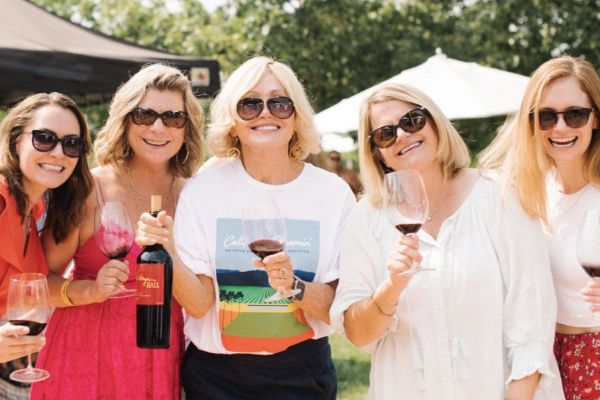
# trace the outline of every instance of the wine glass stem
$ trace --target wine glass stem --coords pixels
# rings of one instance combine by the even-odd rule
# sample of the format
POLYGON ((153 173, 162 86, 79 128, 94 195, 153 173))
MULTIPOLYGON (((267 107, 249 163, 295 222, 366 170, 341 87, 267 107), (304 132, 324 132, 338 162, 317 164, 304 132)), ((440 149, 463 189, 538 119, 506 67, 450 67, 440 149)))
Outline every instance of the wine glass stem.
POLYGON ((33 369, 32 364, 31 358, 31 354, 30 352, 27 356, 27 362, 28 360, 27 368, 25 369, 31 370, 33 369))

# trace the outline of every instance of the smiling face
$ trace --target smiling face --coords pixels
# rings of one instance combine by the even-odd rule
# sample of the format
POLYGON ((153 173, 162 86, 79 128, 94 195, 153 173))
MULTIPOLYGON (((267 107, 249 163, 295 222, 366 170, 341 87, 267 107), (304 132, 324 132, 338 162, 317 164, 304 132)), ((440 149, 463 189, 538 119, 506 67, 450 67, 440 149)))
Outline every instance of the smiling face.
MULTIPOLYGON (((552 158, 559 168, 562 164, 571 163, 583 164, 592 136, 592 129, 599 127, 596 114, 592 111, 586 124, 580 128, 571 128, 565 122, 563 113, 561 114, 555 126, 546 130, 540 130, 544 150, 548 156, 552 158)), ((542 94, 538 109, 542 110, 549 109, 560 112, 576 107, 581 108, 591 108, 592 104, 588 96, 575 77, 570 76, 556 79, 546 87, 542 94)))
MULTIPOLYGON (((437 135, 433 129, 430 118, 421 130, 411 134, 404 131, 400 128, 396 131, 398 136, 394 144, 390 147, 377 149, 374 151, 379 151, 386 165, 396 171, 409 169, 413 169, 421 171, 431 166, 436 162, 436 158, 438 143, 437 135)), ((408 112, 416 108, 414 105, 401 101, 393 100, 377 103, 372 105, 370 115, 370 125, 374 129, 387 125, 396 125, 400 119, 408 112)))
MULTIPOLYGON (((149 163, 156 164, 168 163, 171 158, 177 154, 184 141, 185 131, 185 127, 179 128, 172 128, 165 126, 161 118, 157 118, 152 125, 137 125, 132 122, 130 117, 128 117, 128 130, 127 134, 129 146, 131 147, 134 157, 149 163)), ((151 109, 160 114, 167 111, 175 111, 173 112, 185 111, 184 106, 184 101, 182 93, 175 91, 161 91, 154 89, 149 89, 140 102, 137 107, 147 109, 151 109)))
MULTIPOLYGON (((264 151, 288 153, 288 145, 294 132, 294 127, 295 115, 293 114, 287 119, 278 118, 271 114, 265 104, 261 113, 256 117, 246 121, 241 121, 237 122, 233 130, 232 134, 240 139, 243 154, 247 154, 250 152, 260 152, 264 151)), ((279 81, 270 72, 266 72, 256 85, 247 93, 242 98, 259 98, 265 101, 272 97, 283 96, 289 96, 279 81)))
POLYGON ((40 197, 45 190, 56 188, 63 184, 73 172, 79 159, 68 157, 63 153, 62 145, 58 143, 50 152, 42 152, 35 149, 32 143, 32 130, 49 130, 55 132, 58 138, 75 135, 81 136, 79 123, 75 115, 69 110, 56 105, 47 105, 38 109, 31 120, 26 126, 23 133, 18 140, 16 148, 18 153, 20 169, 23 175, 23 186, 30 199, 35 199, 40 197))

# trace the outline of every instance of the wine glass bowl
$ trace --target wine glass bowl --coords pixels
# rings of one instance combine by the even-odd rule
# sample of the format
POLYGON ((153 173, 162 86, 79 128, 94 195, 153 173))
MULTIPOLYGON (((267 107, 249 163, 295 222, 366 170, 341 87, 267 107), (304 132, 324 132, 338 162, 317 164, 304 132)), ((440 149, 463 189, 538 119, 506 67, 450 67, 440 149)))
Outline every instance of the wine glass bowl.
MULTIPOLYGON (((266 257, 283 251, 286 241, 287 234, 285 222, 275 201, 270 198, 249 202, 242 210, 242 234, 250 250, 258 257, 262 260, 266 257)), ((265 302, 272 302, 287 298, 290 298, 299 292, 299 290, 291 289, 278 288, 275 294, 265 299, 265 302)))
MULTIPOLYGON (((416 234, 427 220, 429 216, 429 209, 428 200, 423 181, 418 171, 412 170, 404 170, 387 173, 385 176, 382 191, 384 210, 387 219, 394 227, 404 235, 409 234, 416 234)), ((426 268, 416 265, 401 274, 413 274, 418 272, 434 270, 431 268, 426 268)))
MULTIPOLYGON (((122 260, 127 256, 134 242, 134 226, 130 218, 127 210, 121 201, 108 201, 95 210, 95 233, 94 238, 98 246, 104 255, 108 258, 122 260)), ((135 289, 122 288, 120 291, 108 297, 111 298, 120 298, 132 296, 136 293, 135 289)))
MULTIPOLYGON (((600 209, 587 210, 578 229, 576 243, 576 253, 578 261, 586 273, 592 278, 596 278, 600 277, 600 209)), ((596 312, 590 312, 579 317, 588 318, 593 318, 600 321, 600 313, 596 312)))
MULTIPOLYGON (((51 314, 51 308, 49 302, 49 291, 46 278, 43 274, 35 273, 22 273, 11 277, 9 283, 7 303, 7 317, 11 324, 15 325, 28 326, 30 330, 28 335, 33 336, 39 335, 45 328, 51 314)), ((48 378, 50 375, 48 371, 41 369, 32 367, 31 362, 31 354, 28 354, 28 364, 26 368, 14 371, 10 375, 10 379, 20 382, 28 383, 37 382, 48 378)))

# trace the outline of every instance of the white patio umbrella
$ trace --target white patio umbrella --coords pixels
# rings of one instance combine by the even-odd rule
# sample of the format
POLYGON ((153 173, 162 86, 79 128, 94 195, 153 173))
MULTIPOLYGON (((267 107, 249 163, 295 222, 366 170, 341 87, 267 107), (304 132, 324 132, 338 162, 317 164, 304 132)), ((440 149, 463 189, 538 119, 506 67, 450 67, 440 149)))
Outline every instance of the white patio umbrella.
POLYGON ((352 140, 343 134, 349 131, 358 130, 360 103, 383 83, 403 83, 419 88, 431 97, 448 118, 456 119, 480 118, 507 114, 517 110, 529 78, 521 75, 484 66, 471 62, 465 62, 449 58, 439 50, 437 54, 431 57, 424 63, 415 67, 405 70, 399 74, 381 83, 343 100, 315 115, 316 127, 321 134, 323 150, 349 151, 353 149, 352 140))

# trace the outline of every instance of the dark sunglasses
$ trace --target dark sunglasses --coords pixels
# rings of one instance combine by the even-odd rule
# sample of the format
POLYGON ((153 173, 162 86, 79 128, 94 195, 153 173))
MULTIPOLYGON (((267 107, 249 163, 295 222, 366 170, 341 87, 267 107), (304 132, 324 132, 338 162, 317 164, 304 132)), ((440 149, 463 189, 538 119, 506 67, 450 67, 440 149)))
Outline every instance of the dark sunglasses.
MULTIPOLYGON (((282 119, 290 118, 294 112, 295 108, 293 102, 289 97, 283 96, 278 96, 266 100, 267 107, 270 113, 277 118, 282 119)), ((241 98, 237 104, 237 111, 239 116, 244 120, 250 120, 259 116, 263 110, 265 101, 260 98, 241 98)))
POLYGON ((373 130, 369 134, 370 139, 374 145, 380 148, 386 148, 392 146, 395 142, 397 138, 397 129, 400 128, 404 131, 412 134, 417 132, 424 128, 427 121, 427 117, 431 115, 426 108, 421 106, 409 111, 400 118, 398 124, 394 125, 386 125, 373 130))
POLYGON ((160 114, 154 110, 137 107, 137 108, 130 112, 132 122, 137 125, 150 126, 159 118, 160 118, 165 126, 171 128, 183 128, 186 124, 188 117, 186 111, 166 111, 160 114))
POLYGON ((63 153, 67 156, 73 158, 77 158, 84 152, 85 148, 83 140, 79 137, 74 135, 71 135, 59 138, 55 132, 47 129, 31 130, 32 138, 32 145, 37 151, 44 152, 48 152, 54 149, 60 141, 63 153))
MULTIPOLYGON (((580 128, 587 124, 590 114, 595 109, 591 108, 572 107, 564 111, 558 111, 551 109, 543 109, 538 111, 538 122, 540 130, 547 130, 553 128, 558 123, 559 115, 562 114, 566 125, 571 128, 575 129, 580 128)), ((535 113, 533 110, 529 115, 531 123, 533 124, 535 113)))

